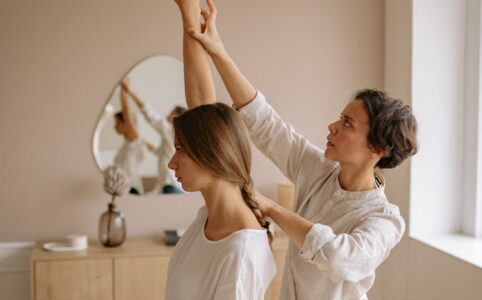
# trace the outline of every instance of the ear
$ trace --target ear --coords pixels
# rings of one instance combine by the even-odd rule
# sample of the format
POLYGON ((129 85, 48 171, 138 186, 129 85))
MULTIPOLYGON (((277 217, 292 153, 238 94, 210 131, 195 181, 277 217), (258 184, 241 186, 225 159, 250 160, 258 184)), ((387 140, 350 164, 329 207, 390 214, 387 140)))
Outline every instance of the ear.
POLYGON ((380 159, 384 157, 388 156, 390 151, 388 149, 378 148, 377 146, 377 148, 371 145, 369 147, 373 155, 378 157, 378 159, 380 159))

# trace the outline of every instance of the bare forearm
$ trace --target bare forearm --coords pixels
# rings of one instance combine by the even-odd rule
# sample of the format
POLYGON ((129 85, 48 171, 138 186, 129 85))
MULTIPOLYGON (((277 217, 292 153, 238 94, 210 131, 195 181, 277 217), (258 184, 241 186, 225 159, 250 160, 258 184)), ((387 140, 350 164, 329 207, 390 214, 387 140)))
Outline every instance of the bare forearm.
POLYGON ((121 105, 122 113, 124 120, 124 122, 127 128, 127 134, 130 140, 136 140, 138 136, 136 128, 134 124, 132 113, 129 106, 128 102, 127 93, 123 88, 121 91, 121 105))
POLYGON ((313 223, 301 217, 295 213, 275 203, 274 203, 268 211, 267 214, 282 230, 291 240, 301 248, 303 246, 306 235, 312 229, 313 223))
POLYGON ((249 103, 256 95, 256 90, 254 87, 242 73, 227 52, 222 53, 224 54, 212 54, 211 56, 214 63, 217 69, 236 108, 240 108, 249 103))
POLYGON ((200 44, 192 40, 192 38, 184 34, 183 41, 184 71, 185 91, 187 106, 190 109, 203 104, 214 103, 216 98, 214 86, 210 69, 205 51, 200 44))
POLYGON ((140 98, 136 92, 130 91, 129 92, 129 93, 132 98, 136 104, 139 108, 143 108, 144 107, 144 103, 140 98))
MULTIPOLYGON (((192 108, 202 104, 212 103, 215 102, 215 91, 214 84, 211 73, 207 54, 203 46, 190 36, 183 29, 183 46, 184 68, 185 91, 188 108, 192 108)), ((180 5, 184 29, 190 27, 200 31, 200 8, 198 3, 190 2, 187 5, 180 5)))

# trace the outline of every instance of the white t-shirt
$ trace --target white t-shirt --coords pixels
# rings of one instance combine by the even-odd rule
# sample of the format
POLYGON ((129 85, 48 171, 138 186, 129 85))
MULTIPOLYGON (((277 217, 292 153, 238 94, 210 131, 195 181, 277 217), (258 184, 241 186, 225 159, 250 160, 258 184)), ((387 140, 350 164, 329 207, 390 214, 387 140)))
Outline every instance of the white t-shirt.
POLYGON ((160 135, 160 145, 155 151, 155 153, 158 157, 158 177, 156 183, 156 189, 162 191, 162 188, 166 185, 170 185, 182 191, 182 186, 177 180, 173 170, 168 169, 168 164, 175 152, 174 143, 174 132, 172 124, 169 123, 166 118, 163 118, 155 112, 155 110, 147 103, 142 107, 141 111, 148 122, 160 135))
POLYGON ((214 299, 219 300, 239 299, 248 300, 255 300, 264 299, 264 295, 271 281, 276 273, 275 261, 270 247, 266 230, 248 229, 237 231, 222 240, 214 241, 208 240, 204 233, 204 228, 208 215, 207 207, 203 206, 199 211, 196 219, 185 232, 177 244, 169 263, 165 299, 170 300, 193 300, 197 299, 208 300, 214 299))
POLYGON ((141 195, 144 192, 143 185, 140 173, 140 167, 144 158, 143 144, 140 138, 138 138, 131 142, 125 140, 124 143, 118 151, 114 159, 114 166, 118 167, 122 169, 126 172, 129 177, 131 181, 131 186, 137 190, 141 195))
POLYGON ((307 234, 302 249, 291 242, 289 246, 286 260, 280 299, 288 300, 356 300, 367 299, 366 294, 373 284, 375 277, 375 270, 387 257, 394 246, 400 241, 405 229, 405 224, 397 206, 389 203, 384 193, 384 182, 382 174, 377 174, 382 182, 381 186, 375 189, 363 192, 352 192, 341 189, 338 179, 340 168, 338 163, 325 158, 323 150, 312 144, 305 138, 297 133, 288 123, 284 122, 267 102, 259 91, 254 100, 239 110, 256 146, 277 165, 280 170, 295 184, 295 201, 293 209, 296 213, 315 224, 307 234))

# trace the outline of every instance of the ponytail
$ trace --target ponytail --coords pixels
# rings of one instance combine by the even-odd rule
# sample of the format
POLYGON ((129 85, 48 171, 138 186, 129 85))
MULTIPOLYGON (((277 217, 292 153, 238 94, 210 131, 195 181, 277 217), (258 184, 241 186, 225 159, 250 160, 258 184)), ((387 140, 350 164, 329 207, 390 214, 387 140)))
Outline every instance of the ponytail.
POLYGON ((244 200, 248 206, 252 211, 259 223, 267 232, 268 237, 270 246, 271 247, 273 239, 273 235, 269 228, 270 222, 266 220, 265 216, 263 214, 259 208, 259 205, 253 196, 253 184, 250 178, 249 183, 242 184, 241 189, 242 195, 244 200))

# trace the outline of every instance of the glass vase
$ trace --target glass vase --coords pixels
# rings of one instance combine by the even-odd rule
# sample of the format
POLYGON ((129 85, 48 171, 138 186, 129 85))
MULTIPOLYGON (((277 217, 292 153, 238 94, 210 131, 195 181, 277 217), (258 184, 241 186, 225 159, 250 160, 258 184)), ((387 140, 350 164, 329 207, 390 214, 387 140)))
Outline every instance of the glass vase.
POLYGON ((115 210, 115 203, 112 202, 108 204, 108 210, 101 215, 99 222, 99 239, 102 244, 106 247, 116 247, 121 245, 125 241, 126 235, 126 228, 125 219, 122 213, 115 210))

